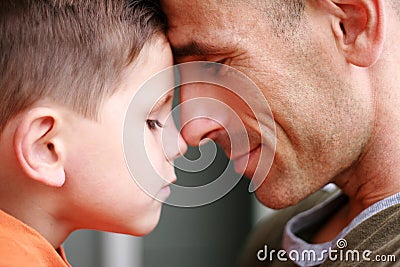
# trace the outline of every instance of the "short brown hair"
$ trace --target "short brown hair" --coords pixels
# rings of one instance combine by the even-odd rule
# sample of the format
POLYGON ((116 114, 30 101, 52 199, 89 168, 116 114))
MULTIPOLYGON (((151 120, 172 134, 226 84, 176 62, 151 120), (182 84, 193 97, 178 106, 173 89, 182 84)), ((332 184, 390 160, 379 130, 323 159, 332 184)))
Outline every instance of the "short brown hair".
POLYGON ((92 117, 96 116, 102 98, 113 93, 115 89, 114 84, 123 70, 136 59, 144 45, 158 33, 165 32, 166 21, 157 3, 150 0, 36 0, 1 0, 0 5, 0 132, 11 118, 37 101, 45 97, 52 99, 87 117, 92 117))
POLYGON ((270 20, 274 31, 278 37, 291 37, 298 29, 302 19, 306 4, 304 0, 258 0, 257 4, 261 7, 261 9, 267 16, 270 20))

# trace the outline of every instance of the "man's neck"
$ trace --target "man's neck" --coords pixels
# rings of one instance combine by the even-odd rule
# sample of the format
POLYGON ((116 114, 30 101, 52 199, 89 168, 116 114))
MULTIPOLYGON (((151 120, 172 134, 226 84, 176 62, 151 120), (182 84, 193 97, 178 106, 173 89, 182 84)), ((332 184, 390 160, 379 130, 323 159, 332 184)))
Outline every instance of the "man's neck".
POLYGON ((400 47, 397 52, 387 56, 383 51, 382 59, 375 64, 371 69, 370 78, 373 81, 375 109, 375 124, 368 143, 359 159, 346 171, 339 176, 335 178, 334 182, 349 198, 349 202, 335 214, 331 218, 316 236, 314 241, 320 242, 329 240, 334 237, 358 215, 364 210, 370 206, 390 196, 400 192, 400 108, 400 70, 397 65, 400 60, 400 47))

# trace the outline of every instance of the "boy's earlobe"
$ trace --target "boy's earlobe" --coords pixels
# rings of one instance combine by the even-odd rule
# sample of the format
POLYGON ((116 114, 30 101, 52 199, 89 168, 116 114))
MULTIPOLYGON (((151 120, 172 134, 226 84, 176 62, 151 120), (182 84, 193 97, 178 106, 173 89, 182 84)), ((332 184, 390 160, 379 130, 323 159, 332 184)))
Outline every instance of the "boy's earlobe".
POLYGON ((17 127, 14 137, 14 149, 17 158, 22 169, 28 177, 38 182, 54 187, 61 187, 65 182, 64 160, 65 156, 65 150, 63 146, 63 142, 60 127, 60 118, 56 112, 48 108, 34 108, 23 115, 21 122, 17 127))
POLYGON ((347 62, 360 67, 368 67, 374 64, 379 58, 382 51, 385 37, 385 17, 383 4, 383 0, 322 0, 329 2, 331 6, 336 6, 330 10, 336 10, 334 14, 338 17, 333 23, 332 27, 336 37, 338 46, 346 58, 347 62))

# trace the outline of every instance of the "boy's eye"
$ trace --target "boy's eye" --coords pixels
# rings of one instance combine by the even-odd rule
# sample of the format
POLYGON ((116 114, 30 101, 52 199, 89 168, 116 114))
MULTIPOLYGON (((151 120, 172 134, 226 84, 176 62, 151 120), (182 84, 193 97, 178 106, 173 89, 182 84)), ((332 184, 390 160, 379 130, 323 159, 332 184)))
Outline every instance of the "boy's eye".
POLYGON ((151 130, 155 130, 157 127, 162 128, 163 128, 163 125, 157 120, 153 120, 150 119, 146 120, 146 123, 149 129, 151 130))

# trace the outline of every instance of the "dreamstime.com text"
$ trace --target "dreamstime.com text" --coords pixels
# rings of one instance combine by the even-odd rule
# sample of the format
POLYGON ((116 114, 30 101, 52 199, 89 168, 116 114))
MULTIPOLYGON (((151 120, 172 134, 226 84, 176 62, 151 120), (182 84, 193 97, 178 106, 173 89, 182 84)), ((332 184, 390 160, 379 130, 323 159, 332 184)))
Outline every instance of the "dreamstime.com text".
POLYGON ((345 249, 347 246, 347 241, 344 239, 339 239, 336 244, 336 248, 331 248, 316 252, 317 251, 311 250, 304 250, 300 252, 296 250, 292 250, 288 252, 284 250, 269 250, 267 244, 261 249, 257 252, 257 259, 260 261, 274 261, 275 259, 279 261, 285 262, 289 260, 296 262, 321 262, 325 260, 345 262, 351 263, 352 262, 396 262, 396 255, 373 255, 373 252, 370 250, 362 250, 364 251, 345 249))

